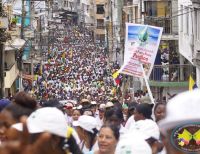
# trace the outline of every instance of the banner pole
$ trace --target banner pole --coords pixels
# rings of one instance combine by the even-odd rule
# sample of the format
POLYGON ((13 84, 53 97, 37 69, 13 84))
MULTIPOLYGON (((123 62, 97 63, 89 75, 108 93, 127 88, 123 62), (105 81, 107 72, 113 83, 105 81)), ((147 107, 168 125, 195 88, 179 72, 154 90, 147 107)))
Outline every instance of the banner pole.
POLYGON ((152 104, 156 105, 155 104, 152 93, 150 89, 149 83, 148 82, 147 77, 144 70, 143 66, 141 63, 141 67, 142 69, 143 75, 147 88, 148 93, 152 103, 152 104))

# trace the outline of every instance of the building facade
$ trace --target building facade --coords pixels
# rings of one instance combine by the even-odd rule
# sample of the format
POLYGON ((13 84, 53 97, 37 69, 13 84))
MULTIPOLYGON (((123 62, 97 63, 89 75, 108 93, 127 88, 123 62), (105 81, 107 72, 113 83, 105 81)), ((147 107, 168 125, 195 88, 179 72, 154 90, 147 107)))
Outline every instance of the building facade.
POLYGON ((196 71, 193 76, 196 80, 198 87, 200 86, 200 1, 198 0, 179 0, 179 7, 181 11, 182 16, 179 16, 179 45, 180 43, 179 49, 180 53, 191 63, 196 67, 196 71))

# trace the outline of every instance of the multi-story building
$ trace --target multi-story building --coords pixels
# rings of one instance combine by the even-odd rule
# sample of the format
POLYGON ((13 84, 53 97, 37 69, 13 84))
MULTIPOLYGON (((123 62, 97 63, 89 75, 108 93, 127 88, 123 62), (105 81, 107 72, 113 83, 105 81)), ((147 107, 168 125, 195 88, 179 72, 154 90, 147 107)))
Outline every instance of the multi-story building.
POLYGON ((73 2, 76 2, 77 11, 79 18, 79 23, 80 23, 86 26, 93 26, 94 24, 94 1, 92 0, 78 0, 73 2))
POLYGON ((154 96, 158 99, 162 99, 163 96, 167 98, 174 94, 184 91, 188 89, 188 82, 189 74, 192 73, 192 66, 186 62, 185 58, 179 54, 179 47, 178 42, 179 44, 178 27, 178 18, 181 14, 181 12, 178 8, 178 0, 145 0, 138 1, 136 0, 128 0, 124 2, 123 15, 123 23, 128 22, 141 24, 145 24, 154 26, 163 27, 163 32, 158 52, 153 70, 151 75, 149 79, 149 83, 154 96))
MULTIPOLYGON (((9 36, 10 37, 6 37, 6 41, 4 44, 4 48, 2 48, 0 49, 3 53, 1 56, 1 62, 4 62, 0 64, 3 69, 1 71, 3 74, 3 86, 1 86, 1 98, 2 96, 6 97, 11 94, 15 93, 18 87, 17 86, 18 81, 17 81, 20 77, 19 70, 21 65, 23 50, 22 50, 26 40, 20 39, 20 30, 18 26, 17 27, 17 22, 18 20, 14 14, 13 7, 13 3, 8 3, 7 1, 4 6, 4 13, 7 14, 7 23, 5 19, 4 24, 6 23, 7 27, 4 27, 4 30, 6 30, 4 34, 5 35, 9 36)), ((2 37, 1 39, 0 43, 2 41, 2 37)), ((2 27, 2 24, 0 24, 1 25, 2 27)))
POLYGON ((113 61, 117 61, 120 63, 122 63, 122 52, 123 46, 121 41, 121 37, 122 29, 125 27, 122 27, 122 15, 123 3, 125 2, 118 0, 109 0, 105 2, 106 15, 105 13, 106 19, 105 23, 106 27, 106 42, 109 53, 110 60, 113 61))
POLYGON ((94 31, 95 37, 96 42, 105 42, 106 38, 106 32, 108 33, 108 31, 106 31, 106 26, 107 23, 106 18, 108 18, 108 10, 106 9, 107 5, 106 1, 104 0, 94 0, 95 6, 94 13, 95 15, 94 19, 95 17, 95 27, 94 31))
POLYGON ((196 81, 198 85, 199 88, 200 84, 200 1, 198 0, 179 0, 179 7, 181 11, 181 15, 179 17, 179 50, 182 55, 195 66, 196 66, 196 71, 193 75, 194 79, 196 76, 196 81))

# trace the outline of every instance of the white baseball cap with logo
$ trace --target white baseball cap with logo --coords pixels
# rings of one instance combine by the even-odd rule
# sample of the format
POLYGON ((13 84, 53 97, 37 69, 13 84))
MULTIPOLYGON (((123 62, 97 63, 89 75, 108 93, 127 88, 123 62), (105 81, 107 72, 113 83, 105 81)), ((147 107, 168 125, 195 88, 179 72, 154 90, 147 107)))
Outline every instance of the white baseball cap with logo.
POLYGON ((184 124, 200 122, 200 90, 198 89, 196 90, 184 92, 176 96, 169 101, 166 107, 166 117, 162 120, 159 123, 160 131, 165 135, 167 134, 167 130, 169 130, 184 124))
MULTIPOLYGON (((27 126, 29 133, 38 133, 47 132, 63 137, 67 138, 67 132, 68 128, 66 120, 64 115, 59 109, 52 107, 43 107, 45 108, 41 108, 33 112, 27 119, 27 126)), ((22 123, 18 123, 13 125, 12 126, 12 127, 20 131, 24 130, 23 129, 22 123)))
POLYGON ((82 128, 87 131, 92 132, 90 133, 94 133, 93 129, 96 128, 97 130, 97 124, 98 126, 97 121, 94 117, 86 115, 81 115, 83 116, 80 116, 78 120, 73 122, 73 126, 77 127, 78 126, 82 128))

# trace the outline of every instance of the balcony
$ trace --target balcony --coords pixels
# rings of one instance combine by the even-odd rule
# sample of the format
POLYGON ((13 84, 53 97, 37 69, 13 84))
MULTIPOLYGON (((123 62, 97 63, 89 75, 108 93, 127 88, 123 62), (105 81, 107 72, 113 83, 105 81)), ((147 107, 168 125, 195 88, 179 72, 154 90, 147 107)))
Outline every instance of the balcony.
POLYGON ((161 87, 187 87, 188 85, 189 76, 192 74, 193 70, 193 66, 191 65, 184 64, 184 65, 177 64, 173 64, 171 65, 154 65, 152 72, 149 78, 149 80, 150 86, 161 87))
POLYGON ((105 29, 95 29, 95 34, 99 35, 103 34, 107 34, 106 33, 105 29))
POLYGON ((97 24, 96 29, 105 29, 105 28, 104 24, 97 24))
POLYGON ((177 27, 173 27, 172 29, 172 22, 173 22, 171 18, 163 17, 157 17, 147 16, 144 18, 144 22, 145 24, 154 26, 163 27, 163 34, 175 34, 177 33, 178 35, 178 30, 176 33, 175 28, 177 27))
POLYGON ((104 19, 105 18, 105 14, 95 14, 95 18, 98 19, 104 19))
POLYGON ((17 69, 17 65, 18 64, 15 63, 11 64, 7 66, 6 66, 5 70, 5 74, 6 74, 4 79, 5 81, 5 88, 11 88, 12 85, 18 76, 19 72, 18 67, 17 69))

